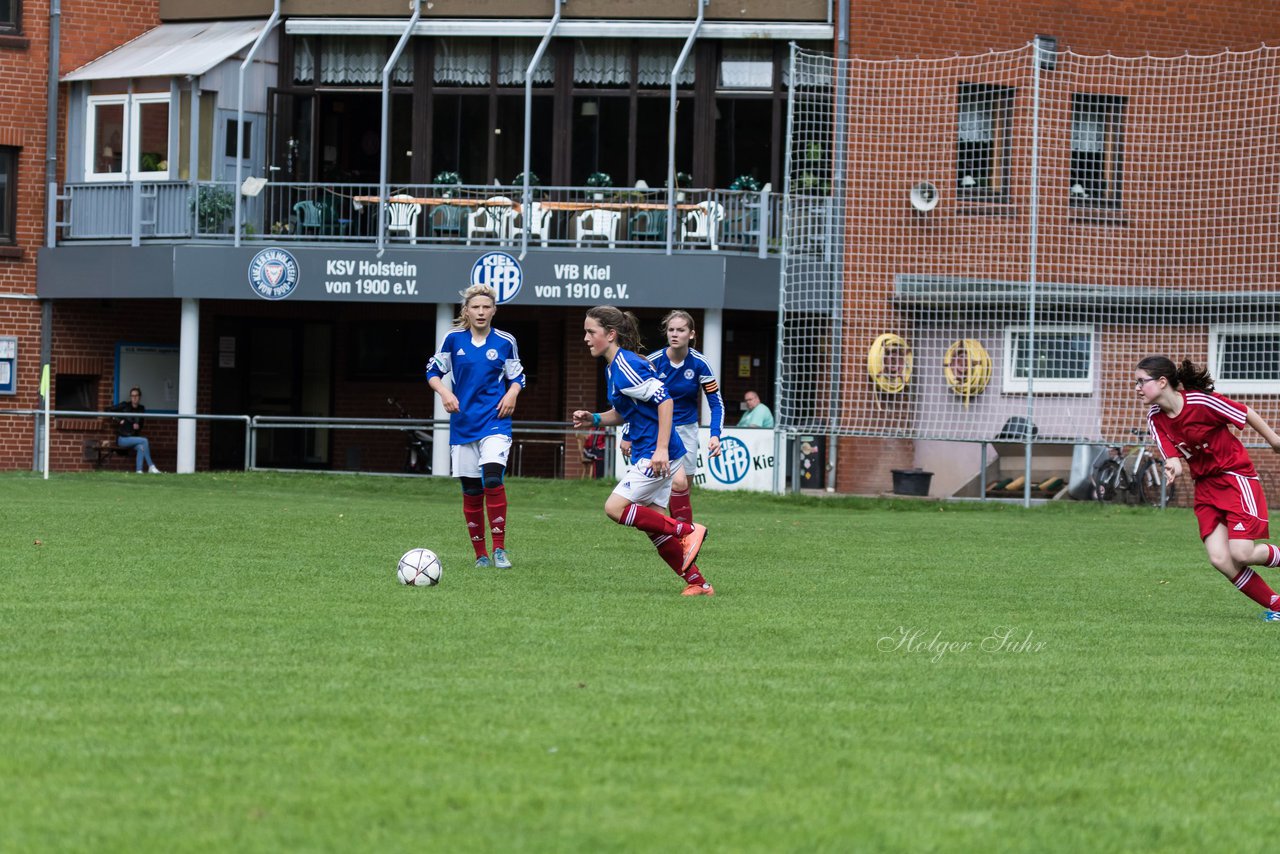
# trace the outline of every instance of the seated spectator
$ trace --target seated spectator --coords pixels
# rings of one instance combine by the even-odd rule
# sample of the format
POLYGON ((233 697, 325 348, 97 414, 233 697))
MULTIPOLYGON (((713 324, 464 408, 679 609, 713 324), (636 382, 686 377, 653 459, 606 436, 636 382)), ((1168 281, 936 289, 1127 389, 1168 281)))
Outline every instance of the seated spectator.
POLYGON ((769 408, 761 402, 759 395, 753 390, 748 390, 743 397, 747 410, 742 416, 737 426, 739 427, 772 429, 776 423, 769 408))
POLYGON ((123 401, 111 407, 109 411, 127 413, 129 417, 117 418, 117 444, 122 448, 135 448, 136 473, 142 473, 145 464, 149 473, 160 475, 161 471, 153 464, 148 439, 141 435, 145 420, 138 414, 145 412, 145 407, 141 403, 141 391, 137 386, 130 390, 128 401, 123 401))

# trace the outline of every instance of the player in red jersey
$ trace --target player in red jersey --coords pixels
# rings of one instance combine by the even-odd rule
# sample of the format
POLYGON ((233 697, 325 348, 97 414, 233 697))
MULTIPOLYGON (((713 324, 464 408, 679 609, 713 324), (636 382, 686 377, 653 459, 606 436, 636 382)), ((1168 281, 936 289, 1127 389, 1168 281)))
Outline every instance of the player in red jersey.
POLYGON ((1165 472, 1171 483, 1187 470, 1194 482, 1194 510, 1210 562, 1245 594, 1271 612, 1280 608, 1280 597, 1250 567, 1254 565, 1280 566, 1280 547, 1255 541, 1269 538, 1267 505, 1256 470, 1242 442, 1229 428, 1252 427, 1276 452, 1280 452, 1280 436, 1252 409, 1214 392, 1213 378, 1186 359, 1177 367, 1167 357, 1150 356, 1137 363, 1135 385, 1139 398, 1149 404, 1148 426, 1165 460, 1165 472))

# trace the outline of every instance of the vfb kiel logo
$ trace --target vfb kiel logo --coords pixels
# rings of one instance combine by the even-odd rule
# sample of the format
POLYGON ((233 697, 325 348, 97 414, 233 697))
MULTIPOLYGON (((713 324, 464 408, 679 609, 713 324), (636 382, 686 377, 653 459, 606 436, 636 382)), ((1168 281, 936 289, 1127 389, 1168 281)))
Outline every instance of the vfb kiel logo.
POLYGON ((522 286, 523 275, 521 266, 515 257, 505 252, 495 251, 482 255, 474 264, 471 271, 470 285, 487 285, 495 290, 498 304, 506 303, 515 298, 522 286))
POLYGON ((732 484, 741 481, 751 469, 752 465, 751 453, 746 444, 737 438, 725 436, 721 438, 721 455, 707 458, 708 469, 716 480, 725 484, 732 484))
POLYGON ((300 279, 299 266, 292 254, 286 250, 278 248, 267 248, 257 253, 251 261, 248 270, 249 282, 255 293, 266 299, 277 300, 287 297, 296 289, 300 279))

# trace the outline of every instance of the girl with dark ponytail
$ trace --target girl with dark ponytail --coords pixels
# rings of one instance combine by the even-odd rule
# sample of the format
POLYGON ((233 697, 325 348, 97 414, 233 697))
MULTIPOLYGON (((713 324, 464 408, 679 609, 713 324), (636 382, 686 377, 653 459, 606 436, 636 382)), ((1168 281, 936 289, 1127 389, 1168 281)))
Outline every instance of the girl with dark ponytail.
POLYGON ((1185 467, 1194 481, 1194 509, 1210 563, 1247 596, 1266 609, 1265 618, 1280 619, 1280 596, 1249 567, 1259 565, 1280 567, 1280 547, 1255 541, 1269 538, 1267 503, 1257 473, 1241 440, 1229 430, 1247 425, 1259 434, 1275 452, 1280 452, 1280 436, 1252 409, 1213 391, 1215 383, 1206 370, 1185 359, 1178 367, 1164 356, 1149 356, 1138 362, 1134 382, 1139 399, 1148 404, 1148 426, 1165 460, 1165 472, 1170 483, 1183 475, 1185 467))
POLYGON ((584 322, 584 341, 593 355, 605 361, 607 395, 611 408, 604 412, 573 411, 573 423, 576 428, 628 425, 631 448, 630 466, 605 503, 606 516, 621 525, 638 528, 647 534, 665 562, 685 583, 684 596, 712 596, 715 592, 695 564, 707 531, 702 524, 676 520, 665 513, 670 501, 674 474, 681 468, 686 449, 672 426, 674 403, 652 364, 637 352, 642 345, 635 316, 611 306, 598 306, 589 310, 584 322))

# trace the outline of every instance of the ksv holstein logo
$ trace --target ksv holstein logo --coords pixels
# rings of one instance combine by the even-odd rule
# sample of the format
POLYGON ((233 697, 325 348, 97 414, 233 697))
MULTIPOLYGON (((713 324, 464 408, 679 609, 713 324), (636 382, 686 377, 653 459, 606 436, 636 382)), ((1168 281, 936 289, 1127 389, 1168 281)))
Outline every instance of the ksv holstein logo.
POLYGON ((292 254, 286 250, 278 248, 267 248, 256 254, 251 261, 248 270, 249 282, 255 293, 266 299, 277 300, 288 297, 296 288, 300 279, 299 266, 292 254))

